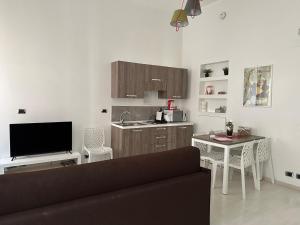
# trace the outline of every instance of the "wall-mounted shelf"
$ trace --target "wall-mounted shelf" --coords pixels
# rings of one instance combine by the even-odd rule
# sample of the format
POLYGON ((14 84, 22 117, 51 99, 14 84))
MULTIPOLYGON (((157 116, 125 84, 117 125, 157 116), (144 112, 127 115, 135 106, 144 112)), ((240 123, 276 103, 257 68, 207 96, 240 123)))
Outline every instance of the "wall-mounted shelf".
POLYGON ((226 113, 222 113, 208 112, 201 112, 197 115, 201 116, 205 116, 216 117, 226 118, 226 113))
POLYGON ((221 81, 226 81, 230 78, 227 76, 218 76, 214 77, 210 77, 204 78, 200 78, 200 82, 206 82, 221 81))
POLYGON ((202 99, 227 99, 227 95, 200 95, 199 98, 202 99))

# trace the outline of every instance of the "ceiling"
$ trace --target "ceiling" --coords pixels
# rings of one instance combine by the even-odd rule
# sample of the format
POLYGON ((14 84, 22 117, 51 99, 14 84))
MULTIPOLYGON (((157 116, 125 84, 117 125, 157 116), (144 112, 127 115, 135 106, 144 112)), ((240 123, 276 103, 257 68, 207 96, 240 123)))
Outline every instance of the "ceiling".
POLYGON ((203 0, 202 3, 203 6, 205 6, 217 1, 219 0, 203 0))
MULTIPOLYGON (((175 9, 180 8, 182 0, 150 0, 152 1, 146 0, 129 0, 127 1, 134 3, 132 4, 137 4, 141 5, 141 4, 145 6, 150 8, 154 8, 166 11, 172 11, 175 9)), ((202 0, 202 6, 204 6, 204 7, 214 2, 219 1, 217 0, 202 0)), ((187 0, 185 0, 186 3, 187 0)))

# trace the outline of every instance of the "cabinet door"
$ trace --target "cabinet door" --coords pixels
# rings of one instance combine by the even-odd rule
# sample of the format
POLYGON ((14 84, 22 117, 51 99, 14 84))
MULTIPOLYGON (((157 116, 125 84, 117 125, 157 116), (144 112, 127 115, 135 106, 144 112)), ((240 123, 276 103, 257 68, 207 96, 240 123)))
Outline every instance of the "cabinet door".
POLYGON ((132 152, 132 143, 131 130, 125 129, 127 130, 123 130, 122 135, 122 145, 119 151, 119 156, 120 158, 124 157, 128 157, 131 156, 132 152))
POLYGON ((167 82, 168 68, 159 66, 147 65, 145 65, 145 90, 150 91, 166 91, 167 89, 167 82))
POLYGON ((150 143, 149 136, 149 129, 134 129, 131 131, 132 139, 132 144, 131 142, 132 150, 132 154, 130 155, 138 155, 145 154, 149 153, 149 147, 150 143))
POLYGON ((143 98, 144 96, 144 86, 145 66, 141 64, 125 62, 117 61, 119 62, 112 63, 112 97, 115 98, 143 98))
POLYGON ((187 97, 188 73, 186 69, 169 68, 168 71, 168 77, 167 90, 166 92, 162 92, 159 96, 161 98, 181 99, 185 99, 187 97))
POLYGON ((149 129, 125 129, 123 133, 124 136, 123 141, 123 146, 122 157, 126 157, 144 154, 151 152, 150 146, 151 144, 149 138, 149 129))
POLYGON ((177 143, 176 139, 177 127, 173 126, 175 127, 169 127, 168 130, 168 150, 171 150, 176 149, 176 141, 177 143))
POLYGON ((176 148, 180 148, 184 147, 191 146, 191 142, 193 131, 193 127, 191 126, 178 126, 180 127, 176 127, 176 148))

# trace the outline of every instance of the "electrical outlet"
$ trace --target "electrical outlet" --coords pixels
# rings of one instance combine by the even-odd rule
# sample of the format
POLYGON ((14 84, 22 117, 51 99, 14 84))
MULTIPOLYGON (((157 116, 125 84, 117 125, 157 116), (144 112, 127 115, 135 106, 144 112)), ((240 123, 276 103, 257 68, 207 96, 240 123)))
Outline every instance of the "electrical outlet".
POLYGON ((18 109, 18 114, 26 114, 26 109, 18 109))
POLYGON ((296 179, 299 179, 300 181, 300 174, 296 174, 296 179))
POLYGON ((294 173, 290 171, 286 171, 285 174, 285 176, 290 177, 294 177, 294 173))

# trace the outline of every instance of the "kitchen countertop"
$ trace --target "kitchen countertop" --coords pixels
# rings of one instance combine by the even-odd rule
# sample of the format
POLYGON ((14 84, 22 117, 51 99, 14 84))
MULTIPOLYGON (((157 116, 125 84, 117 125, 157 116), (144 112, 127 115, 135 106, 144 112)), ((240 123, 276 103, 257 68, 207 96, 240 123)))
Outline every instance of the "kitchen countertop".
POLYGON ((132 129, 149 128, 164 127, 181 126, 188 126, 195 125, 191 122, 176 122, 168 123, 158 124, 154 124, 148 123, 144 121, 127 121, 124 123, 142 123, 144 124, 133 126, 122 126, 117 124, 120 122, 112 122, 111 125, 118 128, 123 129, 132 129))

